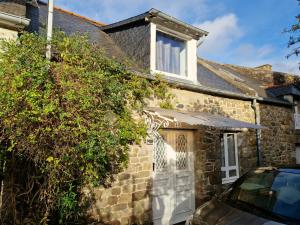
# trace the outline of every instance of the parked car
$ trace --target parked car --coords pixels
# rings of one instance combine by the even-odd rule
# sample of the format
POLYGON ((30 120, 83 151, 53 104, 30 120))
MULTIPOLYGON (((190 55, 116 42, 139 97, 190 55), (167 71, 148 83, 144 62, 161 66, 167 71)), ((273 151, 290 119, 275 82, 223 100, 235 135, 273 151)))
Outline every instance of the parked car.
POLYGON ((224 192, 219 196, 214 198, 210 201, 197 208, 194 214, 186 221, 186 225, 268 225, 291 224, 291 225, 300 224, 300 167, 282 167, 278 168, 270 167, 265 168, 260 168, 250 171, 236 181, 224 192))

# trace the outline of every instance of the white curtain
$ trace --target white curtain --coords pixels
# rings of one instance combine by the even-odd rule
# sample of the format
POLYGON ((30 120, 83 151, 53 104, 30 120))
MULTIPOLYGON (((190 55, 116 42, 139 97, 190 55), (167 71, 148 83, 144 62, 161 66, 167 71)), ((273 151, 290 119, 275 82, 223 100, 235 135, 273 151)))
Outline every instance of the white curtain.
POLYGON ((184 42, 160 32, 157 32, 156 43, 156 68, 157 70, 176 74, 181 75, 183 70, 182 71, 180 60, 185 60, 185 56, 181 52, 186 50, 184 48, 185 43, 184 42))

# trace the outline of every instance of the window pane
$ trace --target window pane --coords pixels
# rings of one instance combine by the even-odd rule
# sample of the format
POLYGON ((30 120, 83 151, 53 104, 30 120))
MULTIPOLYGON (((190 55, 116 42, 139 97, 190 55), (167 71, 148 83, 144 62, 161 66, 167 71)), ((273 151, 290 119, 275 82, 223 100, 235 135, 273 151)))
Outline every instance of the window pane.
POLYGON ((184 170, 188 168, 188 152, 187 139, 186 135, 181 134, 176 137, 176 169, 179 170, 184 170))
POLYGON ((221 171, 221 174, 222 178, 226 178, 226 172, 225 171, 221 171))
POLYGON ((221 163, 222 167, 225 167, 225 156, 224 143, 224 139, 222 135, 221 140, 221 163))
POLYGON ((157 32, 156 39, 156 69, 162 71, 176 74, 181 75, 185 75, 186 54, 185 47, 185 42, 179 39, 170 36, 160 32, 157 32))
POLYGON ((236 165, 235 150, 235 146, 234 135, 232 134, 228 134, 227 136, 228 152, 228 160, 229 166, 234 166, 236 165))
POLYGON ((233 177, 237 176, 237 172, 234 168, 234 170, 230 170, 229 173, 229 177, 233 177))
POLYGON ((154 170, 157 172, 162 172, 166 170, 167 168, 167 154, 165 144, 165 137, 163 136, 156 136, 154 140, 154 170))

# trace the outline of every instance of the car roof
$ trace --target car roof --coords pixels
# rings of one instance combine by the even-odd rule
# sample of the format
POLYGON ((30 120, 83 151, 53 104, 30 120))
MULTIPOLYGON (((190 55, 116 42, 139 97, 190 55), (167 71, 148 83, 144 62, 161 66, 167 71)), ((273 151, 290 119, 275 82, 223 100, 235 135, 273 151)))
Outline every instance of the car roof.
POLYGON ((277 169, 281 172, 285 172, 288 173, 299 174, 300 176, 300 165, 297 165, 295 166, 280 167, 277 169))
POLYGON ((296 174, 300 174, 300 165, 288 165, 290 166, 286 166, 270 167, 272 166, 268 167, 259 167, 255 170, 266 171, 277 170, 281 172, 291 173, 296 174))

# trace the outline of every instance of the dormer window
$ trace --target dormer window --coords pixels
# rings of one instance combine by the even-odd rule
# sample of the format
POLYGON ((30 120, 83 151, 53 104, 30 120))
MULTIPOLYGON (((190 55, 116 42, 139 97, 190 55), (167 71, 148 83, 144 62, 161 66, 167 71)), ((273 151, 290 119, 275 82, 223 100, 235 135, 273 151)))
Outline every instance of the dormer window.
POLYGON ((151 36, 150 49, 151 50, 150 57, 150 69, 153 74, 160 74, 169 78, 173 77, 175 78, 187 80, 197 83, 197 40, 183 32, 179 32, 178 30, 168 28, 158 24, 150 23, 151 36))
POLYGON ((168 79, 172 79, 177 82, 186 82, 198 84, 197 75, 197 42, 209 33, 207 32, 184 22, 155 9, 150 9, 150 10, 140 15, 105 26, 101 26, 101 30, 109 34, 114 40, 128 56, 137 61, 137 64, 147 71, 150 69, 150 73, 153 75, 159 74, 168 79))
POLYGON ((186 51, 186 41, 159 31, 157 31, 156 36, 156 70, 159 71, 165 72, 182 76, 186 76, 186 51))

